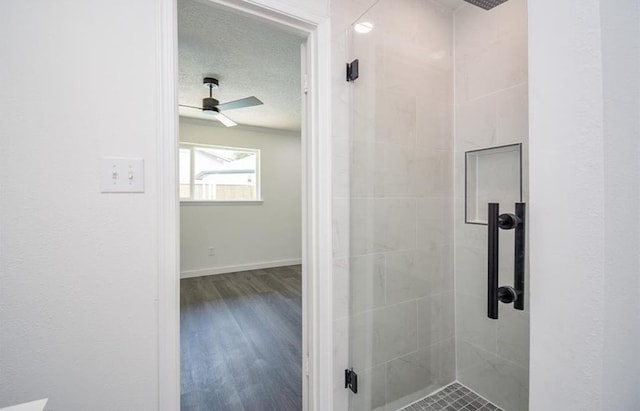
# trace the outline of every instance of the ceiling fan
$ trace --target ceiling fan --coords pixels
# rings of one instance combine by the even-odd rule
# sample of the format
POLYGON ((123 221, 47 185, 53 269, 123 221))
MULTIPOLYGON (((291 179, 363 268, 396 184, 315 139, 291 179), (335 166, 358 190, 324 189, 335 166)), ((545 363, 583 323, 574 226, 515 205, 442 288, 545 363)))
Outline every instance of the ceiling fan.
POLYGON ((203 114, 211 115, 227 127, 230 127, 238 125, 233 121, 221 112, 224 111, 254 106, 263 104, 264 103, 254 96, 249 97, 220 104, 218 100, 212 97, 212 90, 219 87, 218 79, 210 77, 205 77, 203 80, 203 85, 209 88, 209 97, 203 98, 202 107, 197 107, 179 104, 179 107, 193 109, 201 110, 203 114))

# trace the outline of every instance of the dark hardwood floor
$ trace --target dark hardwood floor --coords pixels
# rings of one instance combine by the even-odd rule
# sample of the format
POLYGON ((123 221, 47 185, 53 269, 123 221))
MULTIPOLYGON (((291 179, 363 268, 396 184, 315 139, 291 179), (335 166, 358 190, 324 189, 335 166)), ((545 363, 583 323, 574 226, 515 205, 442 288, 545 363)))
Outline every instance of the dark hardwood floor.
POLYGON ((301 360, 302 355, 301 266, 289 266, 181 280, 181 411, 300 411, 302 407, 302 383, 301 360))

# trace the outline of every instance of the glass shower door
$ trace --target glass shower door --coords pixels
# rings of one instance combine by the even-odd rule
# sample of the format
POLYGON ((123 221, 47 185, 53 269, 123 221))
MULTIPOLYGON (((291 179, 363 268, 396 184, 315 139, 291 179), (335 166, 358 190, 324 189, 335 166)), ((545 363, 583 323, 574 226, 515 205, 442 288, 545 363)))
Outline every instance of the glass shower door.
POLYGON ((359 59, 359 78, 351 84, 350 267, 350 364, 358 375, 358 394, 351 394, 351 410, 397 410, 455 381, 455 344, 453 250, 453 159, 451 131, 452 113, 452 16, 429 2, 380 0, 354 23, 351 39, 352 57, 359 59))
MULTIPOLYGON (((349 34, 351 60, 358 59, 358 78, 350 83, 350 112, 349 319, 349 365, 357 375, 358 391, 350 394, 350 410, 399 410, 448 386, 434 399, 453 409, 463 409, 467 404, 497 406, 510 411, 528 410, 528 298, 524 298, 524 310, 514 310, 514 304, 499 303, 496 317, 489 311, 488 203, 499 203, 500 213, 515 213, 515 202, 527 202, 527 83, 513 67, 526 67, 526 44, 517 43, 526 35, 526 1, 512 0, 489 12, 467 4, 452 10, 435 1, 379 0, 354 23, 349 34), (497 28, 513 35, 502 41, 481 36, 497 28), (499 41, 507 42, 506 50, 491 51, 504 46, 499 41), (506 73, 496 80, 491 72, 506 73)), ((499 230, 498 286, 514 287, 514 230, 499 230)))

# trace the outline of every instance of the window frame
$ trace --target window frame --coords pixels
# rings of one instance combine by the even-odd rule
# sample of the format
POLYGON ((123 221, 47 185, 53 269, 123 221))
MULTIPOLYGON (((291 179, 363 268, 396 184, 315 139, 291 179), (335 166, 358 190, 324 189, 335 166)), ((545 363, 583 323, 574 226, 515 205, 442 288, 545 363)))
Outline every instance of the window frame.
MULTIPOLYGON (((183 149, 188 149, 190 157, 189 182, 190 192, 189 198, 184 197, 180 197, 179 188, 178 189, 178 194, 180 205, 258 205, 263 203, 262 195, 261 172, 261 150, 257 148, 239 147, 211 144, 207 144, 187 142, 179 142, 178 152, 183 149), (195 175, 195 148, 207 148, 227 150, 234 150, 248 152, 254 152, 256 156, 255 198, 251 200, 202 200, 194 199, 195 175)), ((180 184, 179 177, 178 179, 178 187, 180 184)), ((178 164, 178 170, 180 170, 180 164, 178 164)))

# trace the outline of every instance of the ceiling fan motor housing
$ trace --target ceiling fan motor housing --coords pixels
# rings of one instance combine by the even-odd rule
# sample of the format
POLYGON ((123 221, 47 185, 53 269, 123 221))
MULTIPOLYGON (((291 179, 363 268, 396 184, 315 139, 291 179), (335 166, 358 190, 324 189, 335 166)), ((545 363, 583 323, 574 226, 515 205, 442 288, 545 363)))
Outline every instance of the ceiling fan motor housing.
POLYGON ((211 77, 205 77, 203 80, 203 86, 206 87, 213 89, 217 89, 219 87, 219 83, 218 79, 211 77))
POLYGON ((220 102, 216 99, 211 97, 208 97, 203 99, 202 108, 203 111, 208 111, 219 112, 219 110, 217 107, 219 103, 220 102))

